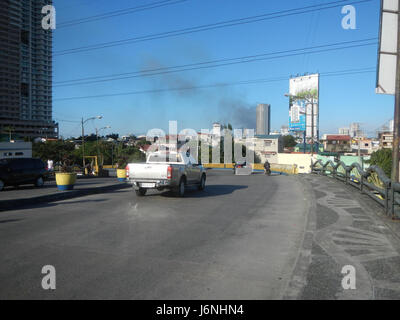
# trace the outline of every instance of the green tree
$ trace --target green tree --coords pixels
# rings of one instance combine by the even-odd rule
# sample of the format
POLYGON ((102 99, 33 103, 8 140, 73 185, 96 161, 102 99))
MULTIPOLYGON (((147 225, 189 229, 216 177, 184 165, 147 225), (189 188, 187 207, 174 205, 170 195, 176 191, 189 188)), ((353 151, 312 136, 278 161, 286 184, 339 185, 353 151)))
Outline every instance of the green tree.
POLYGON ((285 135, 283 138, 284 143, 284 147, 287 148, 291 148, 296 146, 297 144, 296 140, 295 139, 292 135, 285 135))
POLYGON ((372 153, 371 156, 370 160, 367 162, 371 165, 375 165, 380 167, 385 173, 388 177, 391 177, 392 163, 392 149, 382 149, 372 153))
POLYGON ((41 159, 44 161, 50 159, 56 162, 60 161, 65 157, 74 158, 71 160, 75 161, 75 157, 70 157, 74 155, 75 148, 75 144, 71 142, 62 141, 61 139, 57 141, 49 141, 43 142, 33 143, 32 148, 33 156, 41 159))

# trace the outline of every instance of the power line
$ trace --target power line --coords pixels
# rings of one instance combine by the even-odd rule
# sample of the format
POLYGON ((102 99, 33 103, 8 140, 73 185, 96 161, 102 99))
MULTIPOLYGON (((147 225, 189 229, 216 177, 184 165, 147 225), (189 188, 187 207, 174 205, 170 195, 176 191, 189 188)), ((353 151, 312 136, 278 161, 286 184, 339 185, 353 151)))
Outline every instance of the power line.
POLYGON ((239 64, 276 59, 301 55, 306 54, 313 54, 359 47, 377 45, 376 41, 371 43, 372 40, 377 40, 377 38, 368 38, 365 39, 341 42, 305 48, 296 49, 246 56, 234 58, 229 58, 190 64, 152 69, 119 74, 110 75, 106 76, 90 77, 72 80, 68 80, 57 82, 56 81, 54 87, 72 86, 104 82, 149 76, 161 75, 179 72, 188 71, 218 67, 239 64), (353 44, 355 45, 343 46, 347 44, 353 44), (338 46, 335 48, 330 48, 330 47, 338 46))
MULTIPOLYGON (((59 6, 58 1, 56 5, 57 9, 58 10, 62 9, 66 9, 74 7, 80 7, 92 5, 94 5, 90 3, 94 1, 88 1, 90 2, 88 3, 73 4, 65 5, 60 5, 59 6)), ((97 5, 100 2, 105 2, 105 0, 95 0, 97 5)), ((53 4, 55 4, 55 1, 53 1, 53 4)), ((107 1, 109 0, 106 0, 107 1)))
MULTIPOLYGON (((111 94, 107 94, 88 96, 72 97, 53 99, 55 101, 65 101, 70 100, 89 99, 116 96, 132 95, 154 93, 191 90, 204 89, 209 88, 230 86, 239 85, 256 84, 273 82, 286 81, 288 80, 288 76, 280 76, 282 77, 273 78, 259 79, 249 80, 227 83, 220 83, 208 85, 199 86, 195 86, 175 88, 167 88, 137 91, 128 92, 111 94)), ((371 68, 352 69, 337 71, 330 72, 320 73, 320 76, 325 77, 350 75, 376 72, 376 67, 369 67, 371 68)))
POLYGON ((165 0, 163 1, 159 1, 144 5, 118 10, 97 15, 91 16, 84 18, 71 20, 60 23, 57 24, 57 29, 74 26, 77 25, 105 19, 134 13, 137 12, 149 10, 157 8, 176 4, 189 1, 190 0, 165 0))
POLYGON ((243 18, 236 19, 220 22, 193 27, 153 34, 120 40, 102 43, 74 48, 62 50, 54 52, 53 56, 59 56, 95 50, 127 44, 153 40, 170 37, 216 29, 262 21, 284 17, 308 13, 322 10, 326 10, 339 7, 345 3, 352 4, 371 2, 373 0, 361 0, 357 1, 345 0, 341 0, 328 3, 309 6, 286 10, 243 18))

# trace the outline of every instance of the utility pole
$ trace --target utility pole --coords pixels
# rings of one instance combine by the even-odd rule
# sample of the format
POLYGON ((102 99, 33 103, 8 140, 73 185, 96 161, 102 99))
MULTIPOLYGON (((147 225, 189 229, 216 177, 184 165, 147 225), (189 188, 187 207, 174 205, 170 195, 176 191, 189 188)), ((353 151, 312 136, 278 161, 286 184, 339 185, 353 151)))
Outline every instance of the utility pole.
POLYGON ((114 142, 112 142, 112 154, 111 155, 112 159, 112 163, 111 164, 113 169, 114 167, 114 151, 113 153, 114 146, 114 142))
POLYGON ((84 140, 84 125, 87 121, 92 120, 98 119, 102 119, 102 116, 95 116, 97 117, 92 117, 85 120, 84 121, 83 116, 81 121, 82 133, 82 151, 83 165, 84 175, 85 173, 85 157, 84 140))
POLYGON ((81 122, 82 136, 82 150, 83 166, 83 173, 85 176, 85 157, 84 140, 84 122, 83 117, 81 122))
POLYGON ((392 181, 399 182, 399 144, 400 122, 400 14, 398 14, 398 21, 397 44, 397 59, 396 72, 395 95, 395 101, 394 120, 393 143, 393 150, 392 173, 392 181))
POLYGON ((96 129, 96 141, 97 155, 99 159, 99 148, 98 133, 99 131, 96 127, 95 131, 96 129))

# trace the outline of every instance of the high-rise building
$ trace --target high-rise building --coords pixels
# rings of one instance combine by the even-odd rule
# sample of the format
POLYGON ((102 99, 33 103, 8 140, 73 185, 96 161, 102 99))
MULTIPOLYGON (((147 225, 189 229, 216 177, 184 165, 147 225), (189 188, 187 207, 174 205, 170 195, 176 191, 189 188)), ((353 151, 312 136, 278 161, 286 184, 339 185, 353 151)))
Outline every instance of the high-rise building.
POLYGON ((350 129, 348 128, 339 128, 338 131, 339 134, 342 135, 349 135, 350 133, 350 129))
POLYGON ((352 138, 359 137, 357 138, 363 137, 365 136, 364 132, 361 128, 361 127, 360 123, 352 123, 350 124, 349 133, 352 138))
POLYGON ((213 127, 212 134, 219 137, 221 136, 222 127, 220 123, 213 123, 213 127))
POLYGON ((270 105, 268 104, 260 104, 257 106, 256 113, 256 134, 259 135, 269 135, 270 131, 270 105))
POLYGON ((40 12, 44 6, 52 4, 52 0, 2 0, 0 8, 0 129, 3 134, 10 131, 13 136, 33 138, 42 136, 53 137, 58 137, 58 124, 52 120, 52 29, 46 30, 42 28, 42 20, 45 15, 40 12))

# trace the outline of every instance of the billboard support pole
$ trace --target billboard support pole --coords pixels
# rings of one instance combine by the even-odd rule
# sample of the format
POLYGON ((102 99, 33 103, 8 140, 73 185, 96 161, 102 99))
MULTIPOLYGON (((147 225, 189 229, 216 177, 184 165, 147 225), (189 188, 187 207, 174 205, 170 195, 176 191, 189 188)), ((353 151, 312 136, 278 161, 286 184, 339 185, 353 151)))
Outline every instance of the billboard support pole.
POLYGON ((395 96, 394 120, 393 137, 392 174, 391 179, 396 182, 399 182, 399 143, 400 121, 400 14, 398 14, 398 21, 397 44, 397 58, 396 73, 395 96))

